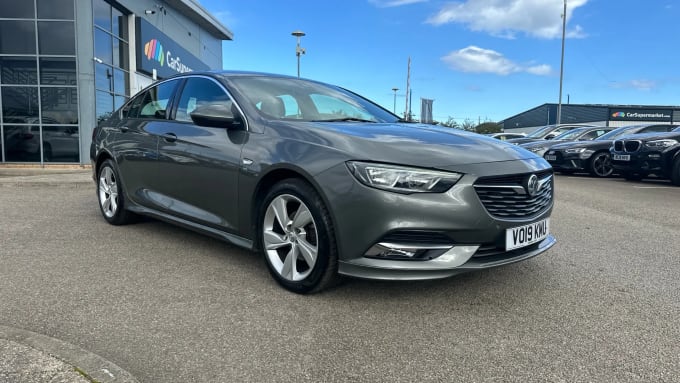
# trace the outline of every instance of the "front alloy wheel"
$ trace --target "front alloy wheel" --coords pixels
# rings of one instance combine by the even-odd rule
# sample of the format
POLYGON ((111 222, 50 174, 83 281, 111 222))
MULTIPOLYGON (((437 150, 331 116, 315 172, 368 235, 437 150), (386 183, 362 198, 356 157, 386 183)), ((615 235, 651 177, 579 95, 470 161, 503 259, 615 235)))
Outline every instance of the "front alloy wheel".
POLYGON ((590 168, 590 172, 593 176, 602 177, 606 177, 610 176, 613 172, 613 168, 611 162, 611 158, 609 153, 602 152, 594 155, 591 161, 590 168))
POLYGON ((309 293, 319 291, 338 282, 337 267, 337 248, 331 219, 325 204, 311 185, 300 179, 288 179, 275 184, 267 193, 262 202, 259 217, 259 244, 270 272, 280 285, 291 291, 298 293, 309 293))
POLYGON ((269 203, 264 220, 263 240, 268 259, 275 271, 283 278, 288 281, 300 281, 309 276, 316 263, 318 255, 318 238, 316 224, 307 206, 299 199, 292 195, 284 194, 276 197, 269 203))

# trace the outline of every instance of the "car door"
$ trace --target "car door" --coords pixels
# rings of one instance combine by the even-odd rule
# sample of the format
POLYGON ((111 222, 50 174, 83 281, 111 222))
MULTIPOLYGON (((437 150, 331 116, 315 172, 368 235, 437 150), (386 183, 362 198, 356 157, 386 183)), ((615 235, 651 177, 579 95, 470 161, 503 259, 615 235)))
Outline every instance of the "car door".
POLYGON ((154 200, 157 194, 158 148, 159 136, 167 130, 166 125, 170 123, 167 116, 175 89, 180 84, 180 80, 169 80, 161 83, 143 92, 125 105, 121 112, 121 118, 114 128, 116 132, 112 147, 127 196, 135 202, 145 206, 157 207, 158 203, 154 200))
POLYGON ((211 77, 193 76, 186 80, 178 100, 174 117, 159 141, 159 158, 158 179, 159 189, 163 194, 165 210, 174 215, 205 225, 229 231, 237 230, 238 177, 239 173, 242 147, 247 135, 246 130, 230 127, 217 127, 199 126, 192 121, 191 112, 198 107, 207 103, 232 103, 231 98, 223 86, 211 77))

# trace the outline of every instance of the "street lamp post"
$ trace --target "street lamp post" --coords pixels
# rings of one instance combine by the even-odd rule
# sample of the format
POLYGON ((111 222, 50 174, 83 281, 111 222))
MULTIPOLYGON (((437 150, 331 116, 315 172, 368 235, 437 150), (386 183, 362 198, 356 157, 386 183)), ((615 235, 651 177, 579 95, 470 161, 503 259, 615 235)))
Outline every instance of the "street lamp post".
POLYGON ((566 24, 567 0, 564 0, 564 7, 562 16, 563 20, 562 36, 561 55, 560 76, 559 93, 559 97, 557 113, 557 119, 556 123, 559 124, 561 123, 562 107, 563 76, 564 70, 564 58, 565 42, 566 24))
POLYGON ((297 38, 296 52, 297 60, 297 76, 299 79, 300 75, 300 57, 301 55, 306 53, 306 50, 300 46, 300 41, 301 37, 305 36, 306 34, 299 30, 297 30, 290 33, 297 38))
POLYGON ((393 87, 392 89, 394 93, 393 111, 394 114, 396 114, 396 97, 397 93, 396 92, 400 89, 396 87, 393 87))

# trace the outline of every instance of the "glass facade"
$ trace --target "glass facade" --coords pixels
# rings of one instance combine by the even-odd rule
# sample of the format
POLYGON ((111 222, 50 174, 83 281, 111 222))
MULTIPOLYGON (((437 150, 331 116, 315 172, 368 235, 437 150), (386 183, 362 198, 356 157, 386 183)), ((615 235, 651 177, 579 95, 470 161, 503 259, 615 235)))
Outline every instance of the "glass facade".
MULTIPOLYGON (((194 34, 195 38, 186 38, 185 29, 191 37, 195 27, 201 28, 205 23, 195 25, 176 10, 155 4, 148 6, 164 10, 153 17, 148 12, 134 17, 127 7, 135 7, 135 0, 0 0, 0 163, 70 163, 87 164, 90 135, 99 120, 109 116, 126 102, 132 93, 151 83, 155 68, 149 70, 155 61, 138 56, 135 64, 129 61, 134 48, 140 55, 146 42, 161 38, 167 49, 173 47, 172 52, 194 68, 209 69, 208 65, 188 51, 184 45, 196 43, 193 50, 206 52, 206 47, 216 47, 219 42, 211 33, 194 34), (178 41, 157 28, 169 23, 179 21, 180 30, 170 29, 178 41), (135 33, 150 35, 146 41, 133 38, 135 33), (136 47, 130 46, 130 40, 136 40, 136 47)), ((160 62, 159 66, 163 69, 178 71, 160 62)), ((183 11, 188 6, 180 4, 183 11)))
POLYGON ((129 76, 128 39, 127 18, 122 12, 104 0, 93 0, 95 64, 95 87, 96 117, 98 121, 109 116, 114 111, 124 104, 130 93, 129 76))
POLYGON ((75 26, 75 0, 0 0, 0 129, 1 161, 6 162, 60 162, 69 163, 80 162, 80 149, 75 26))

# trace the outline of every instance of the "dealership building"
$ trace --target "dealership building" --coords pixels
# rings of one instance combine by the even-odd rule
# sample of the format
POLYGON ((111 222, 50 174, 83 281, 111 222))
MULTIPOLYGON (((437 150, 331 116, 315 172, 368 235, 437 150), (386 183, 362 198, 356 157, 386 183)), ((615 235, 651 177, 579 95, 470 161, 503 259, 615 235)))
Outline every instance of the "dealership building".
POLYGON ((0 149, 2 163, 56 163, 87 164, 92 131, 98 120, 109 115, 134 94, 157 79, 184 72, 222 68, 222 42, 233 38, 232 32, 194 0, 0 0, 0 149))
MULTIPOLYGON (((589 124, 616 127, 646 123, 673 124, 680 124, 680 106, 661 106, 611 105, 587 104, 563 104, 561 112, 561 124, 589 124)), ((530 131, 543 126, 557 124, 558 104, 544 104, 537 107, 508 118, 500 122, 504 130, 522 132, 530 131)))

